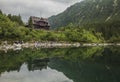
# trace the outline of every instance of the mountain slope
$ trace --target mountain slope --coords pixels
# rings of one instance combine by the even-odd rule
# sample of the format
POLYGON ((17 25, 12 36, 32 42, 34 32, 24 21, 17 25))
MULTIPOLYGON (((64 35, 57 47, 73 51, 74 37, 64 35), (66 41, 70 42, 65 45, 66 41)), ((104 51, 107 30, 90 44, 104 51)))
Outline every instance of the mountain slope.
POLYGON ((70 23, 81 25, 85 24, 100 23, 104 23, 114 21, 120 21, 119 16, 120 18, 120 0, 85 0, 79 3, 77 3, 68 8, 63 12, 55 16, 53 16, 49 18, 49 22, 52 28, 56 28, 68 25, 70 23))

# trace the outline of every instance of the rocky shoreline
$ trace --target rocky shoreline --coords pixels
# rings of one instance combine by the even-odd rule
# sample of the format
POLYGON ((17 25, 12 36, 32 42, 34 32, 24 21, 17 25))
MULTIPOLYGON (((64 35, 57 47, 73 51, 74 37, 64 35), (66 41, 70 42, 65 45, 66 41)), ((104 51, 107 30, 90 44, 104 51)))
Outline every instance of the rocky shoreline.
POLYGON ((59 42, 38 42, 30 43, 26 42, 28 43, 19 43, 15 44, 17 43, 11 44, 6 44, 8 43, 0 45, 0 50, 5 50, 3 51, 7 50, 11 50, 9 49, 15 50, 19 50, 23 48, 53 48, 68 47, 79 47, 84 46, 82 47, 87 46, 85 47, 90 46, 120 46, 120 43, 77 43, 79 42, 73 43, 59 42))

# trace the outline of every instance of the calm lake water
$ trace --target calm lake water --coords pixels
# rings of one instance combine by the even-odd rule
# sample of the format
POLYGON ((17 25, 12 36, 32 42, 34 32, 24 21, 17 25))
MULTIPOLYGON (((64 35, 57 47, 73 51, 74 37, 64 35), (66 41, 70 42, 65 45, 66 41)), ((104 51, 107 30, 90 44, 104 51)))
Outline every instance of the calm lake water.
POLYGON ((47 49, 49 48, 37 49, 25 49, 18 51, 14 51, 10 50, 6 53, 5 53, 2 51, 0 51, 0 82, 120 82, 120 47, 83 47, 79 48, 55 48, 47 49))

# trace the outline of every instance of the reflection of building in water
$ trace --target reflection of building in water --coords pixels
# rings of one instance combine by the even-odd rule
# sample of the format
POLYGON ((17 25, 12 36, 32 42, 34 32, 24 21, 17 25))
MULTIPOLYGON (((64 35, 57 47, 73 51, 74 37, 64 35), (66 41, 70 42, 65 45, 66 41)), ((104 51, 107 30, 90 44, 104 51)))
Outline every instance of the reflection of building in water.
POLYGON ((44 58, 46 59, 39 59, 29 60, 28 65, 28 70, 31 71, 38 70, 47 69, 48 61, 49 63, 49 58, 44 58))

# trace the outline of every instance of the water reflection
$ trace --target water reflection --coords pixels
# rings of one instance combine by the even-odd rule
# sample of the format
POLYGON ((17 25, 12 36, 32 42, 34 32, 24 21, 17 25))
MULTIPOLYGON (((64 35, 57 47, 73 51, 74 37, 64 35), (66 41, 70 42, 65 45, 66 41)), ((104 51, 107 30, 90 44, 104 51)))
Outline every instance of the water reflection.
POLYGON ((0 74, 1 74, 0 78, 0 82, 44 82, 120 82, 120 47, 109 47, 105 48, 101 47, 83 47, 81 48, 67 48, 55 49, 57 48, 49 49, 36 49, 38 50, 32 49, 24 49, 20 51, 8 51, 8 53, 0 52, 0 74))
POLYGON ((36 58, 38 59, 30 60, 28 62, 28 70, 31 71, 37 70, 40 69, 38 70, 47 69, 48 61, 49 63, 49 58, 40 59, 36 58))
POLYGON ((1 75, 0 80, 0 82, 73 82, 73 81, 69 79, 61 72, 59 72, 48 67, 47 69, 44 69, 40 71, 38 70, 32 71, 28 71, 27 66, 28 65, 23 64, 19 72, 15 71, 9 72, 10 73, 6 72, 5 73, 1 75))
POLYGON ((107 65, 103 63, 102 64, 95 62, 86 62, 88 61, 84 62, 82 61, 76 62, 72 62, 61 59, 52 59, 52 60, 49 65, 50 68, 57 70, 64 73, 68 78, 73 80, 75 82, 119 82, 120 80, 120 66, 112 65, 107 65))

